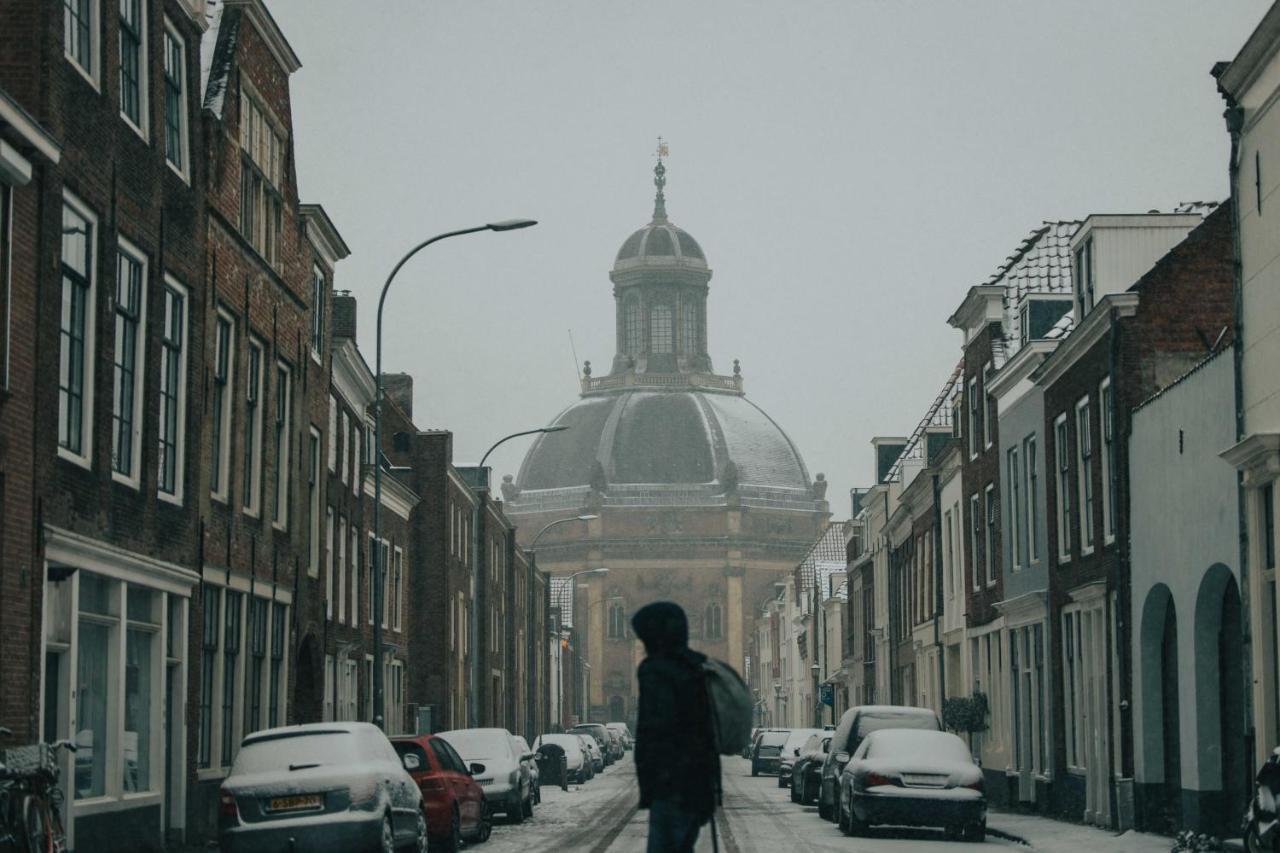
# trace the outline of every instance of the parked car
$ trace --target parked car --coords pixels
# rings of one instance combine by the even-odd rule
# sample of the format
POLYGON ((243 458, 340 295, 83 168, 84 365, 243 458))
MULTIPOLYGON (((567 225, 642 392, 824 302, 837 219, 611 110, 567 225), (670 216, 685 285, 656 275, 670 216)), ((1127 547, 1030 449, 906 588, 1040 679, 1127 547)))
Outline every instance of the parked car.
POLYGON ((586 782, 591 773, 591 760, 582 743, 581 736, 566 733, 564 734, 545 734, 538 737, 533 744, 535 752, 545 744, 554 744, 564 750, 567 771, 570 781, 580 784, 586 782))
POLYGON ((765 773, 777 773, 781 755, 781 750, 790 733, 789 729, 766 729, 759 733, 755 741, 751 757, 751 773, 753 777, 765 773))
POLYGON ((422 795, 386 736, 373 724, 352 722, 307 724, 263 730, 246 736, 219 793, 219 844, 223 853, 255 853, 291 849, 383 850, 413 843, 418 851, 427 849, 428 828, 422 795))
POLYGON ((790 787, 794 763, 800 754, 800 749, 810 737, 819 733, 820 729, 808 728, 792 729, 781 749, 777 772, 779 787, 790 787))
POLYGON ((589 781, 596 773, 603 772, 605 765, 604 757, 598 743, 592 735, 580 732, 568 732, 580 739, 583 747, 590 759, 591 770, 587 777, 589 781))
POLYGON ((750 739, 742 752, 742 757, 745 759, 750 759, 753 751, 755 742, 759 734, 763 729, 759 727, 754 727, 752 731, 750 739))
POLYGON ((623 743, 621 735, 616 730, 606 727, 606 732, 609 738, 609 746, 612 751, 615 762, 621 760, 625 755, 625 747, 623 743))
POLYGON ((628 725, 624 722, 611 722, 606 724, 609 729, 616 731, 620 735, 623 745, 625 751, 630 751, 634 744, 634 739, 629 729, 628 725))
POLYGON ((535 753, 523 736, 514 736, 517 751, 522 757, 522 761, 531 778, 533 805, 541 805, 540 782, 540 771, 537 764, 535 753))
POLYGON ((595 723, 583 723, 573 727, 570 731, 578 732, 589 735, 595 739, 602 754, 605 766, 610 765, 614 762, 613 750, 610 745, 610 740, 607 729, 603 724, 595 723))
POLYGON ((482 765, 469 766, 445 739, 429 734, 391 738, 391 742, 407 771, 421 792, 430 836, 433 843, 449 853, 458 850, 462 842, 481 843, 488 840, 492 828, 484 792, 473 777, 472 770, 482 765))
POLYGON ((822 768, 818 800, 819 816, 831 821, 836 821, 836 805, 839 801, 840 775, 850 757, 872 731, 892 728, 931 731, 942 731, 941 722, 936 713, 928 709, 904 706, 869 705, 851 708, 845 711, 833 735, 830 747, 822 768))
POLYGON ((812 735, 800 749, 799 754, 795 759, 792 770, 791 797, 793 802, 808 805, 817 801, 821 777, 822 766, 832 739, 832 733, 825 730, 818 734, 812 735))
POLYGON ((476 781, 484 791, 491 813, 500 812, 516 824, 533 814, 533 794, 530 776, 524 763, 525 756, 517 751, 515 739, 508 730, 500 728, 448 730, 439 734, 457 751, 468 764, 480 764, 485 769, 475 772, 476 781))
POLYGON ((869 733, 843 769, 837 811, 837 823, 846 835, 860 835, 872 824, 944 827, 951 836, 974 842, 985 840, 986 810, 983 773, 975 764, 968 747, 962 739, 951 733, 896 729, 885 729, 869 733))

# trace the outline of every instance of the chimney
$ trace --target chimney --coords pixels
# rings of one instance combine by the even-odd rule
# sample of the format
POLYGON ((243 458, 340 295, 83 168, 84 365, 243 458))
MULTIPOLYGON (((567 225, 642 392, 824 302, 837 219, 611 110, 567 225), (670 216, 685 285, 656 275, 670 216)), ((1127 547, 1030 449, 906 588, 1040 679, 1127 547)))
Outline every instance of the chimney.
POLYGON ((346 338, 356 342, 356 321, 357 317, 356 300, 348 291, 336 291, 332 300, 332 334, 334 338, 346 338))
MULTIPOLYGON (((413 381, 411 375, 404 373, 383 373, 383 384, 386 397, 395 402, 404 412, 407 418, 412 419, 413 381)), ((335 301, 335 314, 336 312, 336 299, 335 301)))

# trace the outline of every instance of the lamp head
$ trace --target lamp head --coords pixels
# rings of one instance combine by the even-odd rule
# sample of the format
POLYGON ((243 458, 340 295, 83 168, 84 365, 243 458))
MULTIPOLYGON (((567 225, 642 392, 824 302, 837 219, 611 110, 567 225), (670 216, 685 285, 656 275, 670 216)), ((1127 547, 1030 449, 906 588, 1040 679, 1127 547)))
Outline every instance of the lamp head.
POLYGON ((594 514, 584 514, 576 517, 576 520, 583 521, 590 521, 598 519, 599 516, 594 514))
POLYGON ((536 225, 538 221, 529 219, 511 219, 490 223, 485 226, 491 231, 499 232, 522 229, 536 225))
POLYGON ((544 433, 551 433, 563 431, 570 429, 568 425, 555 425, 540 429, 539 432, 544 433))

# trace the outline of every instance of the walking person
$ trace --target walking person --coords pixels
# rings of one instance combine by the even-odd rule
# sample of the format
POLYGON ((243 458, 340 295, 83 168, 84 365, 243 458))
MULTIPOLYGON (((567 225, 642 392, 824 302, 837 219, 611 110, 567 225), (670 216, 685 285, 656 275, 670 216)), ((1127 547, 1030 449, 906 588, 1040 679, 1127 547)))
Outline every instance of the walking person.
POLYGON ((692 853, 701 827, 711 819, 720 799, 720 768, 703 668, 706 656, 688 648, 688 621, 683 609, 671 602, 659 602, 640 608, 631 621, 635 633, 644 643, 647 656, 638 668, 639 700, 634 756, 640 791, 640 809, 649 809, 648 853, 692 853))

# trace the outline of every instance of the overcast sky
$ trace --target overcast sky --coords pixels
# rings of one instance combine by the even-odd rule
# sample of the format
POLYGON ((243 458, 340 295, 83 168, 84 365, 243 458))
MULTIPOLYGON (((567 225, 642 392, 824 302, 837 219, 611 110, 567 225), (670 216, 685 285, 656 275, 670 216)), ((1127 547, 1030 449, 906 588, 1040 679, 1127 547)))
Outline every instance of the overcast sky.
MULTIPOLYGON (((406 248, 437 232, 517 216, 541 220, 537 228, 503 234, 483 233, 435 245, 405 267, 388 299, 384 364, 415 376, 415 422, 453 430, 456 464, 474 464, 493 439, 547 422, 577 397, 577 374, 570 346, 605 373, 614 351, 614 309, 608 272, 621 241, 651 218, 656 137, 669 141, 667 205, 672 220, 698 238, 714 271, 708 304, 709 352, 721 374, 739 357, 748 395, 780 423, 801 450, 811 473, 826 472, 835 517, 848 517, 848 490, 872 480, 871 436, 910 433, 960 356, 960 334, 945 323, 970 286, 981 283, 1041 220, 1169 208, 1181 201, 1226 198, 1228 141, 1210 67, 1233 56, 1268 7, 1264 0, 1102 2, 904 2, 528 0, 269 0, 269 6, 304 64, 293 78, 293 123, 301 199, 324 205, 353 251, 338 267, 337 284, 360 299, 360 344, 372 366, 377 291, 406 248)), ((528 441, 518 439, 490 457, 496 476, 517 471, 528 441)))

